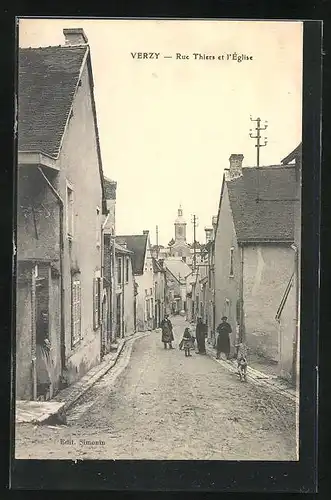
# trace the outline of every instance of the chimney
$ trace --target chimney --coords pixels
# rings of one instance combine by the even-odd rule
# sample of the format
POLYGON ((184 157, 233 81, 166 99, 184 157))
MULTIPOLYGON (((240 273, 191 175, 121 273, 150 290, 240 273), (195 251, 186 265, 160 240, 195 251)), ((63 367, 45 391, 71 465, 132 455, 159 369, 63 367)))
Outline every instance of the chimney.
POLYGON ((212 240, 213 236, 213 228, 211 227, 205 227, 206 243, 210 242, 212 240))
POLYGON ((148 235, 149 234, 149 230, 143 230, 143 235, 148 235))
POLYGON ((241 154, 231 154, 230 158, 229 159, 230 165, 229 169, 225 169, 229 171, 225 173, 225 177, 229 179, 226 180, 231 180, 235 178, 240 177, 242 174, 242 164, 244 156, 241 154))
POLYGON ((68 45, 81 45, 88 44, 88 40, 84 31, 82 28, 71 28, 69 29, 63 29, 63 33, 65 37, 65 44, 68 45))

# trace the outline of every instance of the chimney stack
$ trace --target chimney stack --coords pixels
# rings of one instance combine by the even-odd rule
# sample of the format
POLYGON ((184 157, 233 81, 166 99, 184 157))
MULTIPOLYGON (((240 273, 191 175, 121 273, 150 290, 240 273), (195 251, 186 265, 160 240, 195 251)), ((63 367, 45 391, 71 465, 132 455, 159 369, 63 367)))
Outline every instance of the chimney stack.
POLYGON ((65 44, 68 45, 83 45, 88 44, 88 40, 86 35, 83 29, 81 28, 71 28, 67 29, 63 29, 63 33, 65 38, 65 44))
POLYGON ((148 235, 149 234, 149 230, 143 230, 143 235, 148 235))
POLYGON ((242 163, 244 158, 243 154, 231 154, 230 158, 229 159, 230 165, 229 169, 225 169, 225 174, 226 180, 231 180, 241 176, 242 174, 242 163))
POLYGON ((211 227, 205 227, 206 243, 210 242, 213 238, 213 228, 211 227))

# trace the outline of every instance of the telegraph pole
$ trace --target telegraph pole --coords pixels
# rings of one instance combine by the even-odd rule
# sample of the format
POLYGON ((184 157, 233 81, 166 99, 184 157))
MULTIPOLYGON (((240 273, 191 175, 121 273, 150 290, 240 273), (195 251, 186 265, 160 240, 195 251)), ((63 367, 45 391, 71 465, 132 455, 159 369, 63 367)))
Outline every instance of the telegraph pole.
POLYGON ((267 144, 267 137, 264 137, 264 144, 261 144, 261 136, 260 132, 267 129, 268 125, 266 121, 263 127, 261 127, 261 120, 259 117, 256 119, 252 119, 251 115, 249 119, 253 122, 256 122, 257 125, 255 129, 256 131, 256 135, 253 135, 253 131, 254 130, 250 129, 250 134, 249 134, 251 138, 256 139, 256 143, 255 146, 257 149, 257 167, 261 166, 260 165, 260 148, 266 146, 267 144))
POLYGON ((157 250, 155 251, 157 251, 156 255, 158 257, 156 257, 158 261, 159 255, 159 243, 158 236, 159 232, 158 229, 158 225, 156 225, 156 244, 157 250))
POLYGON ((198 224, 198 219, 196 215, 194 214, 192 215, 193 231, 193 243, 194 247, 193 266, 193 270, 197 269, 196 268, 196 228, 198 224))

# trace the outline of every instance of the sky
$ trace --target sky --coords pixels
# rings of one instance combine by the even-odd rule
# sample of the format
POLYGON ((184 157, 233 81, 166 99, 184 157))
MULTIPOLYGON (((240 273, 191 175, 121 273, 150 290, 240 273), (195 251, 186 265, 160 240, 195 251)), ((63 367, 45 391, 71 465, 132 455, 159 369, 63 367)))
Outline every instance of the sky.
POLYGON ((151 242, 155 244, 156 224, 159 229, 159 244, 166 245, 174 235, 174 223, 180 203, 187 222, 187 240, 193 241, 192 214, 198 218, 197 240, 205 241, 204 226, 210 226, 212 216, 217 214, 224 168, 229 167, 229 158, 232 153, 244 154, 243 166, 254 166, 256 162, 255 140, 249 138, 249 130, 257 125, 249 120, 258 117, 269 126, 261 135, 269 137, 267 146, 261 149, 260 165, 277 164, 300 143, 302 130, 302 23, 297 21, 207 21, 187 20, 45 19, 19 19, 19 44, 22 48, 64 44, 63 28, 83 28, 87 36, 91 52, 98 125, 104 174, 117 182, 116 234, 141 234, 144 229, 150 229, 151 242), (143 59, 131 55, 139 52, 160 53, 158 57, 143 59), (239 61, 235 54, 254 58, 239 61), (193 54, 213 56, 216 59, 202 58, 193 54))

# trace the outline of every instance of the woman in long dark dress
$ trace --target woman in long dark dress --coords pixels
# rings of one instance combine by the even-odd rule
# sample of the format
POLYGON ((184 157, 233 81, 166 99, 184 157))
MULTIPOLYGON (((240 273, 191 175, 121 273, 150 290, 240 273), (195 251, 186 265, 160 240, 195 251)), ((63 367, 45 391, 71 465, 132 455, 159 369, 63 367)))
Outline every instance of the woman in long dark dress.
POLYGON ((203 322, 201 317, 198 317, 197 321, 196 332, 196 336, 198 351, 199 354, 206 354, 205 341, 206 330, 206 326, 203 322))
POLYGON ((223 353, 225 354, 227 359, 229 359, 230 351, 230 338, 229 336, 232 331, 232 329, 230 325, 227 321, 227 317, 223 316, 221 319, 222 321, 217 328, 218 335, 216 344, 217 354, 217 359, 220 359, 220 354, 223 353))
POLYGON ((161 339, 164 344, 164 348, 166 349, 168 344, 169 345, 169 349, 173 349, 172 342, 173 340, 174 342, 173 329, 172 324, 167 315, 166 314, 160 325, 162 330, 162 337, 161 339))

